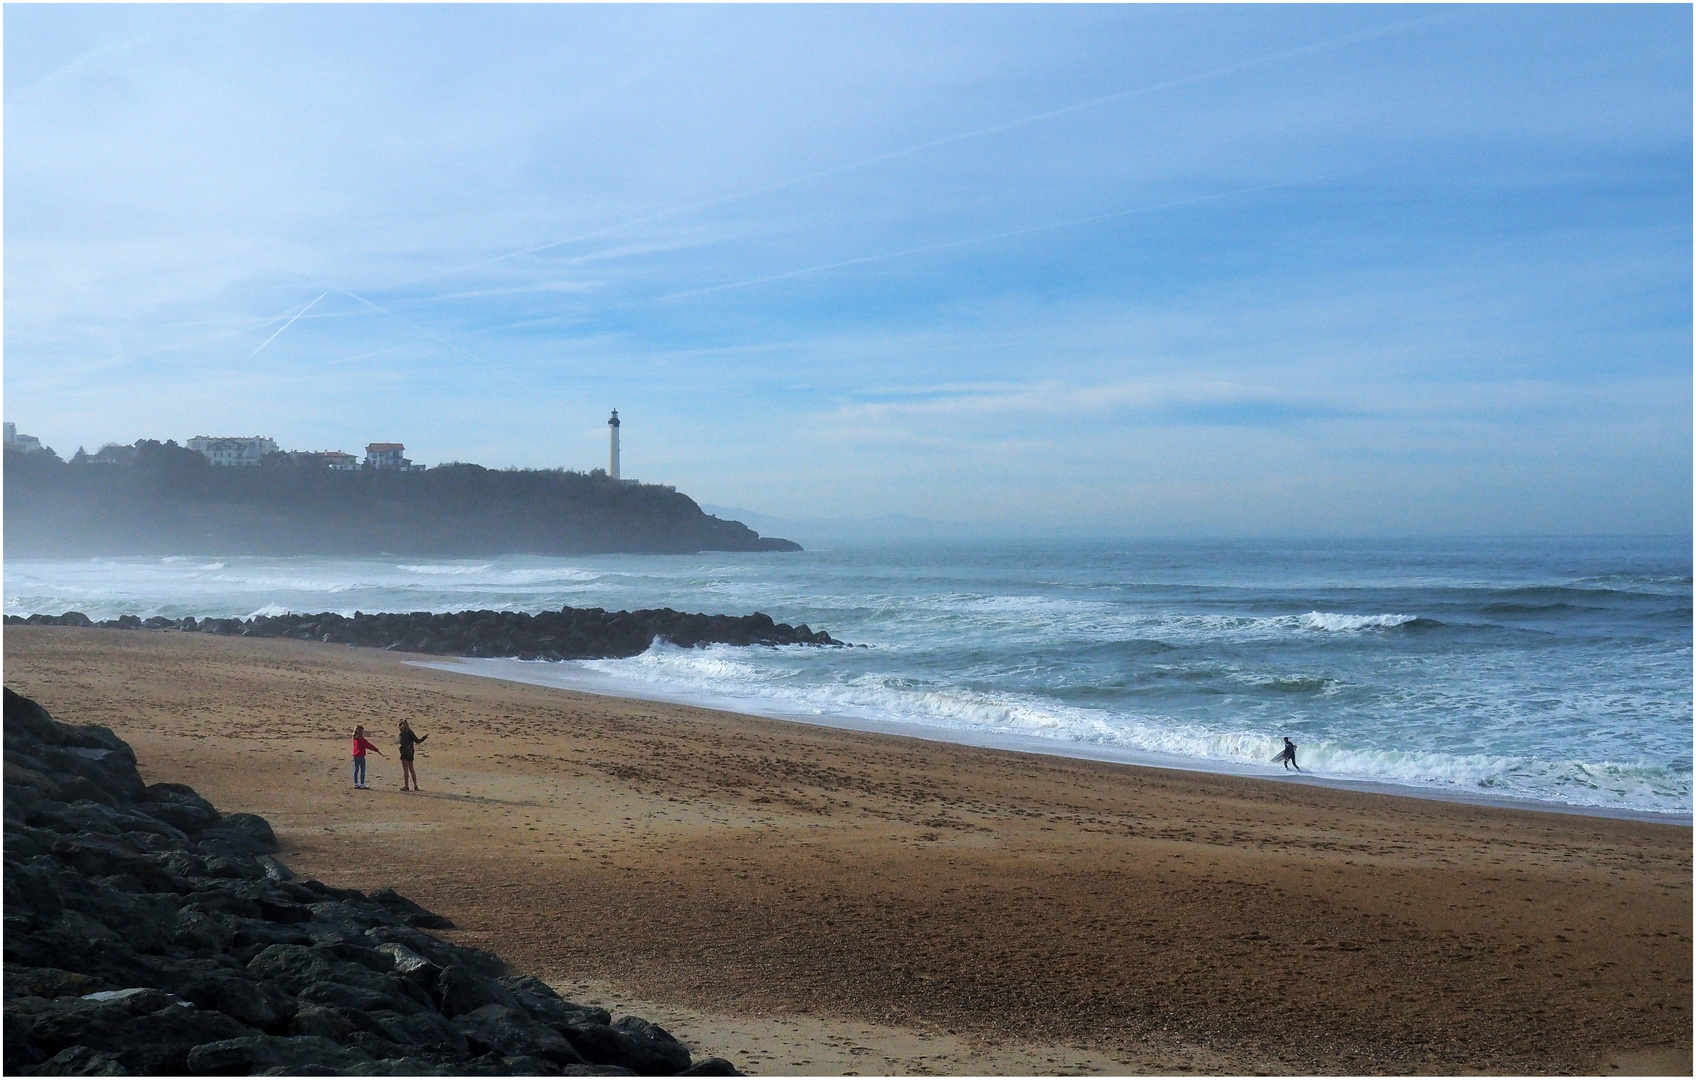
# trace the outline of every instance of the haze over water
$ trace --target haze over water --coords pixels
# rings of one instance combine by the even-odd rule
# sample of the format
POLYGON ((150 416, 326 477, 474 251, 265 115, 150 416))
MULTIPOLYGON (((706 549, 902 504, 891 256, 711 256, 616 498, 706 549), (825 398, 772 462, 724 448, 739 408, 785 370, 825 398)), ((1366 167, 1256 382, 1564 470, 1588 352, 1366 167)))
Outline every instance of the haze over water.
POLYGON ((1173 762, 1230 772, 1263 772, 1286 734, 1300 745, 1300 764, 1320 777, 1400 785, 1415 793, 1478 794, 1617 810, 1689 814, 1692 772, 1692 577, 1688 538, 1357 541, 895 544, 829 548, 792 555, 513 557, 439 561, 405 558, 7 560, 5 611, 219 617, 295 612, 660 607, 733 614, 762 610, 780 621, 807 624, 868 648, 675 648, 661 642, 638 658, 555 664, 476 660, 483 674, 961 739, 1173 762))

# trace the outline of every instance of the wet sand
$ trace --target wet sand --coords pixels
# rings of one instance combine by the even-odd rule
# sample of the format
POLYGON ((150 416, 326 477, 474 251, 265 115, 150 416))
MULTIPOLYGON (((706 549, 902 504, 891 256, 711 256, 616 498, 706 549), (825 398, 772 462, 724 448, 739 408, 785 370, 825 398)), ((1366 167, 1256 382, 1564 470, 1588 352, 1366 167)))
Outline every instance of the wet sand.
POLYGON ((266 815, 296 871, 347 887, 392 885, 459 924, 446 936, 491 948, 576 997, 652 1017, 697 1049, 767 1073, 1299 1072, 1691 1073, 1692 830, 1685 826, 1485 807, 962 747, 505 683, 410 666, 405 655, 310 643, 186 634, 6 627, 5 682, 67 721, 106 723, 134 745, 147 778, 190 783, 220 806, 266 815), (431 737, 418 756, 424 793, 400 793, 392 732, 403 716, 431 737), (363 722, 392 756, 371 758, 372 791, 350 789, 346 736, 363 722))

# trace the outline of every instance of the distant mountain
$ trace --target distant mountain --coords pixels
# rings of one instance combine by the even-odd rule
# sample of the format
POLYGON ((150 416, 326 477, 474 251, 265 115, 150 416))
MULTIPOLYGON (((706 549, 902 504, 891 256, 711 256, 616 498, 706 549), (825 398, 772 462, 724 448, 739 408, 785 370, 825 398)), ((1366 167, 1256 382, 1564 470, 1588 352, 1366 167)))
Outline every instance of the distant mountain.
POLYGON ((602 474, 554 470, 495 470, 458 462, 416 472, 382 469, 339 471, 279 457, 257 467, 211 467, 203 455, 166 442, 138 441, 132 464, 66 463, 49 454, 26 454, 8 449, 4 456, 4 536, 7 555, 31 557, 149 554, 309 555, 377 553, 474 557, 499 554, 686 553, 701 551, 797 551, 799 544, 761 535, 740 522, 708 515, 690 498, 666 486, 617 481, 602 474))

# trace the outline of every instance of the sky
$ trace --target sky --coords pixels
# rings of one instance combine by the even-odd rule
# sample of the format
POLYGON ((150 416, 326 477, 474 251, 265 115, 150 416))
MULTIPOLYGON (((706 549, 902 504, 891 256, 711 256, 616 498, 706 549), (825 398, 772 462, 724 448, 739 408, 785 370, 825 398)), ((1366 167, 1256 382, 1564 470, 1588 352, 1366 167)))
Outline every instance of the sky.
POLYGON ((585 469, 606 465, 607 411, 621 412, 623 475, 675 486, 702 502, 800 522, 904 516, 964 529, 1140 536, 1689 533, 1692 520, 1692 9, 1668 6, 182 6, 8 5, 4 9, 4 416, 63 454, 141 438, 267 434, 286 448, 362 450, 367 441, 402 441, 413 461, 585 469))

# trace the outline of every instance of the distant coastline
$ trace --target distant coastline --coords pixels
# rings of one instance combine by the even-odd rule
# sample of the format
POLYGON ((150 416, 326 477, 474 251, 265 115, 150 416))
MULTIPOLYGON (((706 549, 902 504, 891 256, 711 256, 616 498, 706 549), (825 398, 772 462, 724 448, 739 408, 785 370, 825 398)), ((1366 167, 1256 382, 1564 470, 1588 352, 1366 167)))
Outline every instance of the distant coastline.
POLYGON ((426 469, 338 471, 316 463, 284 460, 249 468, 216 468, 198 451, 144 440, 128 464, 67 463, 50 454, 5 451, 5 538, 8 554, 19 557, 78 557, 112 555, 356 555, 383 552, 409 556, 568 555, 627 553, 687 554, 705 551, 794 552, 801 546, 707 514, 692 499, 669 486, 621 481, 600 471, 492 470, 475 464, 451 463, 426 469))

